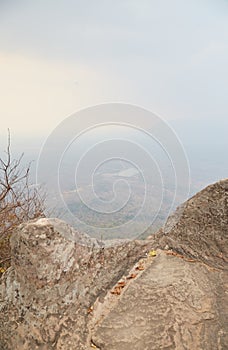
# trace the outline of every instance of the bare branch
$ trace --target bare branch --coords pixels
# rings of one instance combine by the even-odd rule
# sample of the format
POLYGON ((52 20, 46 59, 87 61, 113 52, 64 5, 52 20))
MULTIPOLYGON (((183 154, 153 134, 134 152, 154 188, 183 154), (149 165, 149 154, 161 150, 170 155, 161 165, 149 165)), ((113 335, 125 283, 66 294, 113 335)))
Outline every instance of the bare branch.
POLYGON ((0 157, 0 240, 10 235, 15 226, 25 221, 36 218, 45 216, 45 195, 41 193, 40 189, 30 186, 30 172, 31 162, 27 167, 23 168, 21 165, 23 154, 17 159, 13 159, 11 155, 11 139, 10 130, 8 130, 8 141, 5 153, 6 155, 4 159, 0 157))

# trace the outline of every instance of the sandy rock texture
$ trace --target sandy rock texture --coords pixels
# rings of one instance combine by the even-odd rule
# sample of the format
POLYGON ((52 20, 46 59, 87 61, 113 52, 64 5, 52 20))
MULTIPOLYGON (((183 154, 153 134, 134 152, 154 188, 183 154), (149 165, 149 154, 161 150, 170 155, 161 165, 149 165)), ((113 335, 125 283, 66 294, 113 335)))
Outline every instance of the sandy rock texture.
POLYGON ((75 231, 62 221, 55 219, 42 219, 24 224, 18 227, 11 239, 12 253, 12 267, 3 274, 0 287, 0 350, 28 350, 32 349, 81 350, 91 349, 112 350, 155 350, 160 349, 223 350, 228 349, 228 287, 227 260, 228 254, 228 180, 224 180, 208 187, 189 200, 170 217, 165 227, 146 241, 120 241, 115 245, 104 246, 101 242, 75 231))
POLYGON ((39 219, 39 220, 21 225, 17 230, 11 240, 13 257, 12 266, 2 277, 0 292, 0 350, 45 349, 84 349, 87 341, 87 331, 88 309, 99 295, 100 299, 112 286, 148 249, 148 242, 131 241, 106 248, 97 241, 75 231, 62 221, 55 219, 39 219))

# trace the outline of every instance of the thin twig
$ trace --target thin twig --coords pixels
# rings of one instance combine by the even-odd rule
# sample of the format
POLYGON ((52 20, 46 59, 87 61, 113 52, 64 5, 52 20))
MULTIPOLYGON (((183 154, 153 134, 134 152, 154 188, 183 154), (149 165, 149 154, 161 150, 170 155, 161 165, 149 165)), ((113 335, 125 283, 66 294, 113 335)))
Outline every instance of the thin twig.
POLYGON ((0 265, 7 261, 11 260, 11 257, 7 257, 9 258, 6 258, 0 261, 0 265))

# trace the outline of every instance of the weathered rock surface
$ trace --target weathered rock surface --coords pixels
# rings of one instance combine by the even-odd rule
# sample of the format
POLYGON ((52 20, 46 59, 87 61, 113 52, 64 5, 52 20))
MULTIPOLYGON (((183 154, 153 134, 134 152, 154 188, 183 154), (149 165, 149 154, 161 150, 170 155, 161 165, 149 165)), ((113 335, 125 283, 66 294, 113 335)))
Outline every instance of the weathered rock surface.
POLYGON ((150 239, 146 241, 132 241, 103 248, 101 243, 71 229, 67 224, 55 219, 43 219, 20 226, 11 239, 13 256, 12 267, 3 275, 0 290, 1 306, 0 323, 0 350, 54 349, 69 350, 73 349, 82 350, 96 348, 104 350, 136 350, 171 349, 222 350, 228 349, 228 292, 227 260, 228 254, 227 236, 228 230, 228 179, 208 187, 189 200, 179 211, 168 220, 167 225, 150 239), (157 248, 157 253, 147 254, 153 247, 157 248))
POLYGON ((167 220, 167 222, 160 235, 159 242, 159 246, 163 248, 168 245, 171 248, 181 253, 202 261, 215 267, 228 269, 228 196, 228 180, 224 180, 207 187, 189 200, 167 220))
POLYGON ((56 219, 40 219, 36 221, 21 225, 15 233, 11 241, 13 257, 12 266, 2 277, 0 292, 1 305, 0 324, 0 350, 45 349, 84 349, 86 344, 88 329, 87 331, 88 309, 98 296, 102 297, 112 286, 148 249, 148 242, 132 241, 110 247, 104 249, 97 241, 88 242, 88 236, 76 232, 65 223, 56 219))
POLYGON ((170 256, 161 251, 144 273, 126 288, 119 301, 94 327, 91 339, 98 348, 104 350, 131 350, 184 349, 206 350, 227 349, 228 343, 226 318, 228 313, 228 300, 225 290, 227 279, 224 272, 212 270, 200 263, 194 263, 174 256, 170 256))

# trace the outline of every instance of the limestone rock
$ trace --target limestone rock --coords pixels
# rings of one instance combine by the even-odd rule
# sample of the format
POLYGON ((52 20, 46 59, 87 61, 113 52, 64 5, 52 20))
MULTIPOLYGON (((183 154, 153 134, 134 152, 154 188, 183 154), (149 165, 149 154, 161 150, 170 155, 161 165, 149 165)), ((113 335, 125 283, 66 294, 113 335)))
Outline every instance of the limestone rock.
POLYGON ((98 241, 72 229, 65 223, 56 219, 42 219, 24 224, 18 227, 11 239, 12 253, 12 266, 2 276, 0 288, 0 350, 28 350, 35 349, 52 350, 86 350, 94 348, 102 350, 148 350, 159 349, 224 350, 228 348, 228 293, 227 261, 228 253, 227 237, 228 229, 228 180, 224 180, 208 187, 186 202, 168 221, 165 227, 146 241, 126 241, 110 242, 105 246, 98 241), (157 251, 150 254, 151 248, 157 251))
POLYGON ((212 350, 227 349, 228 339, 226 318, 228 311, 228 299, 225 292, 228 281, 227 276, 224 272, 211 270, 201 263, 194 263, 181 258, 169 255, 161 251, 148 268, 144 271, 142 275, 129 285, 117 304, 102 317, 93 329, 91 339, 98 349, 107 350, 148 350, 167 349, 212 350))
POLYGON ((87 323, 88 315, 87 310, 98 296, 101 297, 148 249, 148 242, 131 241, 108 247, 104 249, 99 242, 75 231, 62 221, 55 219, 40 219, 19 226, 11 240, 12 252, 12 266, 2 277, 0 289, 0 324, 0 350, 63 349, 84 349, 87 341, 87 323))
POLYGON ((147 350, 168 349, 215 350, 228 349, 228 325, 227 321, 228 309, 228 296, 227 292, 228 282, 227 266, 228 250, 228 179, 207 187, 184 204, 168 219, 164 228, 155 235, 157 248, 163 248, 145 270, 142 275, 134 280, 124 291, 118 302, 108 309, 104 313, 93 326, 91 340, 99 349, 106 350, 147 350))
POLYGON ((168 219, 166 224, 159 236, 159 246, 163 248, 167 246, 181 253, 200 260, 215 267, 228 268, 227 260, 228 256, 228 180, 224 180, 207 187, 190 199, 168 219))

